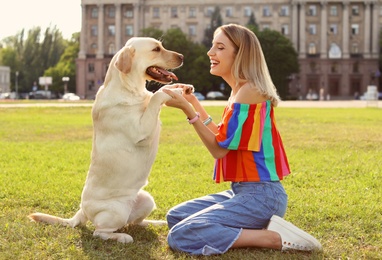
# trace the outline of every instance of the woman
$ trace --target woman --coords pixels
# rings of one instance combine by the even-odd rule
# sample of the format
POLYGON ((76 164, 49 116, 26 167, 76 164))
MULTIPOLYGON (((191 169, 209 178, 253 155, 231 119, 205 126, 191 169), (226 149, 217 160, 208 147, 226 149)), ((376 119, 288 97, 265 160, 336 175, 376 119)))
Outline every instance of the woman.
MULTIPOLYGON (((184 91, 183 95, 176 94, 167 89, 161 89, 173 98, 165 104, 182 110, 211 154, 216 160, 213 179, 218 183, 224 181, 232 182, 230 190, 185 202, 171 209, 166 216, 170 230, 168 237, 168 243, 172 249, 198 255, 222 254, 231 248, 255 247, 286 250, 291 249, 307 251, 321 249, 320 243, 313 237, 283 219, 287 205, 287 196, 280 180, 290 173, 287 159, 280 136, 276 127, 273 108, 280 100, 269 73, 259 41, 253 32, 240 25, 231 24, 221 26, 215 31, 211 49, 207 53, 211 62, 210 73, 223 78, 231 88, 231 94, 220 124, 216 125, 195 96, 184 91)), ((175 84, 167 87, 188 89, 193 86, 183 84, 175 84)))

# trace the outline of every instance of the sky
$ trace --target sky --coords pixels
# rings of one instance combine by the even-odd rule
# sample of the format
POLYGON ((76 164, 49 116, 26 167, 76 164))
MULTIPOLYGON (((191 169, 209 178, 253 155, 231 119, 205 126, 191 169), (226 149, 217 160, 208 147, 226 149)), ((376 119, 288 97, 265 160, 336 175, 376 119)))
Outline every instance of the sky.
POLYGON ((30 29, 38 26, 45 30, 46 28, 55 26, 62 32, 64 39, 70 39, 72 34, 72 33, 81 31, 81 0, 8 0, 4 1, 1 1, 0 6, 1 11, 0 18, 0 40, 6 37, 15 35, 23 29, 26 29, 26 33, 30 29))

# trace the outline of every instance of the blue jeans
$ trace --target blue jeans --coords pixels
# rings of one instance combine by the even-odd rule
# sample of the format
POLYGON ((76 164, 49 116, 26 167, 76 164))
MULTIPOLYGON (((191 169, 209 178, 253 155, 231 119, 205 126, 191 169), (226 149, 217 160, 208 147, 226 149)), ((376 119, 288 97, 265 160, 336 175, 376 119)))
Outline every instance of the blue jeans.
POLYGON ((287 196, 283 187, 280 182, 238 182, 230 184, 232 189, 220 193, 209 195, 196 199, 188 201, 176 206, 169 211, 167 215, 167 220, 170 230, 167 238, 169 245, 173 250, 185 252, 195 255, 204 255, 223 254, 231 247, 240 235, 243 229, 262 229, 266 227, 272 215, 277 215, 283 217, 286 211, 287 203, 287 196))

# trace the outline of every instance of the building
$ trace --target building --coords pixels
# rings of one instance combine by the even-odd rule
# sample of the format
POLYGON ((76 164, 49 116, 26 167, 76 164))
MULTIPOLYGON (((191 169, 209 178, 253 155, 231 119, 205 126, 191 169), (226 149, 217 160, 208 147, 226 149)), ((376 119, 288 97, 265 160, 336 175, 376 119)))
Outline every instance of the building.
POLYGON ((0 66, 0 94, 3 93, 9 93, 10 91, 10 77, 11 72, 10 67, 4 66, 0 66))
POLYGON ((376 85, 379 80, 380 73, 378 68, 379 46, 379 29, 382 22, 382 0, 368 0, 364 1, 348 0, 340 1, 322 0, 318 1, 298 0, 196 0, 190 1, 182 0, 82 0, 82 24, 80 50, 77 62, 77 94, 85 98, 92 98, 102 83, 112 56, 130 37, 137 36, 142 28, 152 27, 164 30, 177 27, 197 42, 202 42, 204 30, 210 26, 211 15, 217 6, 219 6, 224 24, 229 23, 246 25, 252 12, 260 29, 268 28, 279 31, 291 40, 299 55, 300 74, 290 76, 290 91, 293 95, 305 98, 308 92, 321 93, 333 99, 351 98, 356 92, 361 93, 365 92, 368 85, 376 85))

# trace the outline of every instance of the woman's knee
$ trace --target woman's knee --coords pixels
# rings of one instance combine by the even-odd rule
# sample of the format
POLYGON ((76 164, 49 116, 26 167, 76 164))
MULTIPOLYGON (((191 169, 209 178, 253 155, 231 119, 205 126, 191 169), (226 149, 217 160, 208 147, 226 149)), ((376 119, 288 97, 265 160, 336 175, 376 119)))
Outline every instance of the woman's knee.
POLYGON ((171 210, 166 214, 166 218, 168 225, 169 229, 170 229, 179 222, 180 222, 179 216, 178 218, 177 216, 172 213, 175 213, 171 210))

